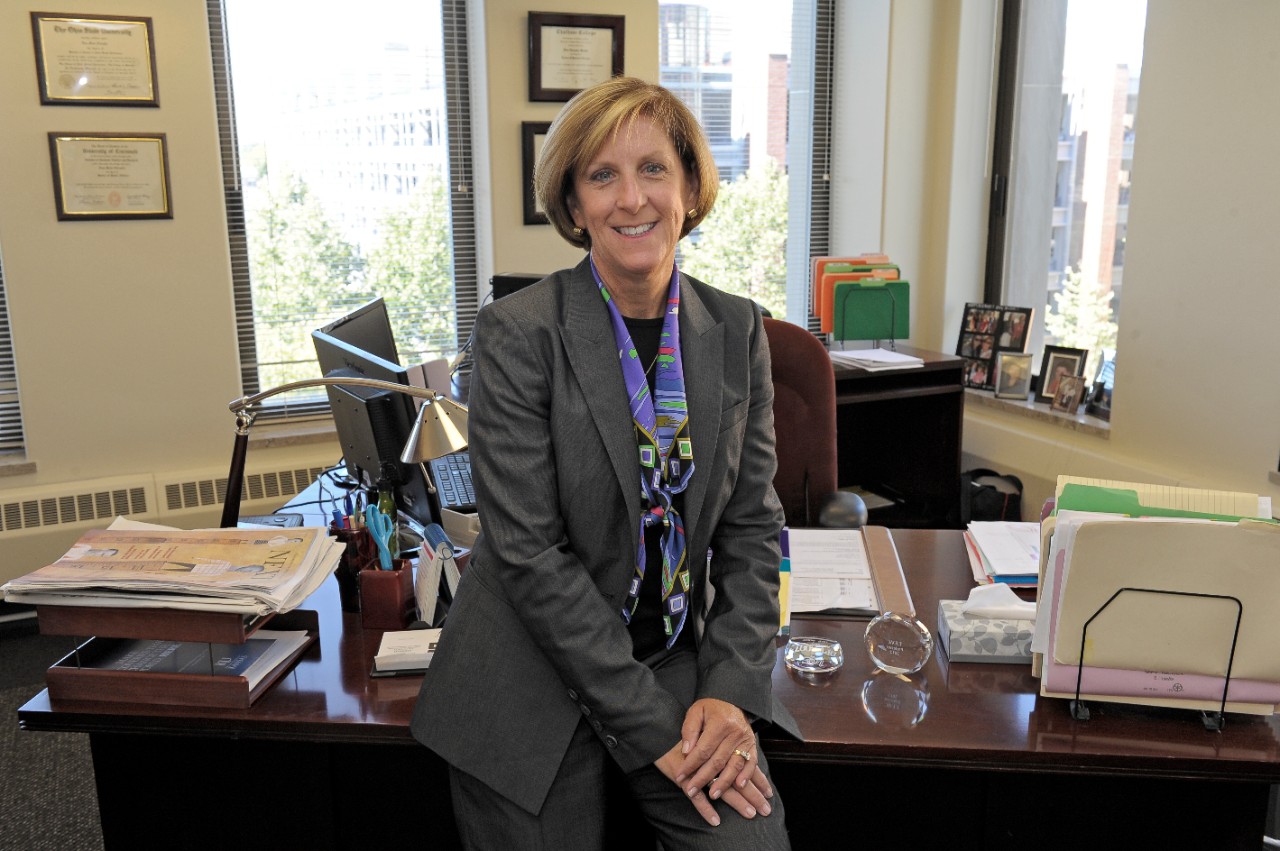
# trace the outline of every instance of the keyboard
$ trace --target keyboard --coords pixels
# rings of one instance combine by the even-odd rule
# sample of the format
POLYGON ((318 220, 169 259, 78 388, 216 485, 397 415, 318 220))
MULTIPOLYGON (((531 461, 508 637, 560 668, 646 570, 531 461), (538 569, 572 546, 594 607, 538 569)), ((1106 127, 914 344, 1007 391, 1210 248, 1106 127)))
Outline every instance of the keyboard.
POLYGON ((432 476, 438 492, 438 497, 441 508, 466 513, 475 511, 475 497, 472 482, 469 452, 463 451, 429 461, 432 476))

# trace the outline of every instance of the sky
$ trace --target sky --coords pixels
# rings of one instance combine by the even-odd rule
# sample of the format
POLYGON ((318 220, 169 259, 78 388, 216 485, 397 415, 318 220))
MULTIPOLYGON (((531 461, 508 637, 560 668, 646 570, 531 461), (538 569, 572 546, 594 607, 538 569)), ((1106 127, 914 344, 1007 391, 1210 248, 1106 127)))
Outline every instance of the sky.
POLYGON ((1087 73, 1083 70, 1088 64, 1103 63, 1109 66, 1128 64, 1131 77, 1140 76, 1144 40, 1147 0, 1069 0, 1068 11, 1064 78, 1079 78, 1087 73))

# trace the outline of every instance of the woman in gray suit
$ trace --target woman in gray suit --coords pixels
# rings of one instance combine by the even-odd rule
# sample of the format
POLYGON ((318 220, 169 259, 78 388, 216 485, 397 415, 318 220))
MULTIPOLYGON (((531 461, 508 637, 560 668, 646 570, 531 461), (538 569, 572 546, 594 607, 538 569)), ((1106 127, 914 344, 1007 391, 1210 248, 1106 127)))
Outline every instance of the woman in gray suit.
POLYGON ((485 308, 477 317, 470 401, 470 448, 481 531, 415 708, 412 732, 450 764, 454 811, 464 843, 474 849, 590 849, 603 845, 606 782, 626 787, 666 849, 788 848, 784 818, 753 728, 788 717, 771 700, 782 512, 771 485, 775 464, 769 354, 756 306, 678 273, 675 245, 708 214, 719 180, 705 137, 688 109, 659 85, 618 77, 573 97, 547 133, 534 179, 539 200, 559 235, 589 252, 582 262, 485 308))

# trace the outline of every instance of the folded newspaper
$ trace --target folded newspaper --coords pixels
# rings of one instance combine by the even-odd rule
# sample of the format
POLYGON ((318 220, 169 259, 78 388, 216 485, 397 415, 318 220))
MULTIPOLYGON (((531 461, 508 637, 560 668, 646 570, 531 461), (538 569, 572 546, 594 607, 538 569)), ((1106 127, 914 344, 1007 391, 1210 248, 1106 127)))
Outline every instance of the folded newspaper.
POLYGON ((6 600, 12 603, 183 609, 261 614, 290 611, 316 590, 337 566, 344 547, 321 527, 222 529, 187 531, 118 519, 108 529, 89 531, 58 561, 0 586, 6 600))

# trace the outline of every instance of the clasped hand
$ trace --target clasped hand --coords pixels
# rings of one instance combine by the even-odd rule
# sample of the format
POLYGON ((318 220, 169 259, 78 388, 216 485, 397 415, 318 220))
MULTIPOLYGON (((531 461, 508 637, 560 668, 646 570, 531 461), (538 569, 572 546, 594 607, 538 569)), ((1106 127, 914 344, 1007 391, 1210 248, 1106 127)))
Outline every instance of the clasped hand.
POLYGON ((753 818, 757 813, 768 816, 772 809, 768 800, 774 795, 767 777, 758 765, 755 735, 741 710, 732 704, 711 698, 697 700, 687 711, 682 728, 682 740, 654 763, 661 772, 682 788, 702 817, 711 825, 719 825, 720 818, 711 802, 720 799, 745 818, 753 818))

